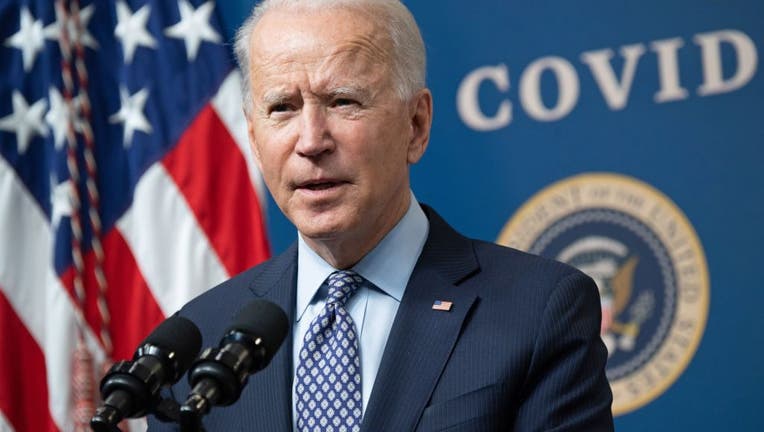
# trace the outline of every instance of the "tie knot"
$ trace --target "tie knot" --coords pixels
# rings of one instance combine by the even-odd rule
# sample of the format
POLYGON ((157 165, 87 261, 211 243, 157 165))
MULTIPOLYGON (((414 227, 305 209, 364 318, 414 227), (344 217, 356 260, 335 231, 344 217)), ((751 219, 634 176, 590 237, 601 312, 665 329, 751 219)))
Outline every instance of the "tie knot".
POLYGON ((344 306, 347 301, 350 297, 360 286, 364 279, 354 271, 348 270, 340 270, 334 272, 327 278, 326 282, 328 289, 327 303, 338 303, 344 306))

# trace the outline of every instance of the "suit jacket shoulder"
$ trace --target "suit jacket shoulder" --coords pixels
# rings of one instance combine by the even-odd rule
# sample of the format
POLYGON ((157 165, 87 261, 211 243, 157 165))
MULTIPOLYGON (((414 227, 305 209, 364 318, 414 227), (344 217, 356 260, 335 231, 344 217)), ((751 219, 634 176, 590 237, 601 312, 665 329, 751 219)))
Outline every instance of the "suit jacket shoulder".
POLYGON ((611 395, 604 373, 606 353, 599 337, 600 304, 596 287, 591 279, 576 269, 564 264, 509 248, 465 237, 455 231, 430 208, 423 206, 430 221, 430 235, 403 298, 389 339, 364 421, 363 430, 437 430, 494 431, 559 430, 612 431, 611 395), (451 301, 454 307, 449 312, 431 311, 433 300, 451 301))

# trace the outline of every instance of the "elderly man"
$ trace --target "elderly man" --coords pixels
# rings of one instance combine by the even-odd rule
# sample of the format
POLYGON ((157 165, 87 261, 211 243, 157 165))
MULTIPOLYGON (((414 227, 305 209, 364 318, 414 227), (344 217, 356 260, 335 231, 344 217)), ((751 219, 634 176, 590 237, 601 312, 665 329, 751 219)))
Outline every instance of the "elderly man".
MULTIPOLYGON (((293 332, 268 367, 252 377, 239 402, 229 407, 217 407, 204 419, 207 431, 458 431, 612 431, 611 395, 604 372, 606 353, 599 337, 600 306, 596 288, 590 278, 565 265, 465 237, 452 230, 432 209, 417 202, 410 189, 409 167, 421 158, 428 144, 432 113, 432 95, 425 86, 425 47, 411 13, 397 0, 263 1, 239 31, 236 48, 245 79, 245 106, 252 148, 267 185, 279 207, 300 232, 297 241, 288 251, 218 286, 186 305, 179 313, 198 323, 207 346, 216 344, 232 316, 245 302, 262 297, 279 304, 289 316, 293 332)), ((172 392, 181 401, 189 392, 188 385, 181 381, 172 392)), ((152 430, 169 427, 151 422, 152 430)))

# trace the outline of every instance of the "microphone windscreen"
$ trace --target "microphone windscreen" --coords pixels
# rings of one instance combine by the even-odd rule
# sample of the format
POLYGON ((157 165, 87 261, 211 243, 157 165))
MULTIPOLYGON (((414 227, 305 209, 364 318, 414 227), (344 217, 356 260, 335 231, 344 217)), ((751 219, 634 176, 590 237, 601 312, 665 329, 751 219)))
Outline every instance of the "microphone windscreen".
POLYGON ((171 316, 155 328, 144 340, 140 345, 149 344, 174 352, 179 371, 183 371, 187 370, 195 359, 201 348, 202 342, 202 338, 199 330, 193 322, 183 317, 177 316, 171 316))
POLYGON ((233 330, 244 332, 252 336, 261 338, 266 351, 266 355, 265 364, 269 363, 270 359, 275 353, 281 345, 287 334, 289 326, 288 319, 285 312, 277 305, 265 300, 255 300, 244 307, 238 312, 233 321, 233 324, 226 330, 226 334, 233 330))

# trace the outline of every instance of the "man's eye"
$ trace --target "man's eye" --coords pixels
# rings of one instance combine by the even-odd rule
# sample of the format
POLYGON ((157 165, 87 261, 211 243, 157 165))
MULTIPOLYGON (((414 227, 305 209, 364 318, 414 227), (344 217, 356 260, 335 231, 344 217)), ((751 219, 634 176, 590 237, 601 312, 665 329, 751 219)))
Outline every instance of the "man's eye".
POLYGON ((333 101, 333 106, 339 107, 346 106, 354 105, 358 105, 358 102, 352 99, 348 98, 338 98, 333 101))
POLYGON ((281 104, 276 104, 271 106, 269 110, 270 113, 279 112, 284 112, 291 111, 293 107, 289 104, 285 103, 279 103, 281 104))

